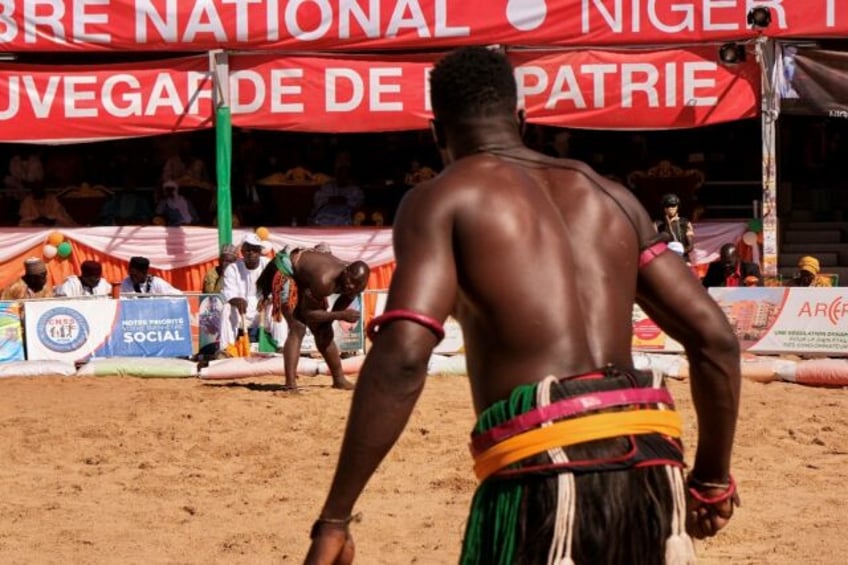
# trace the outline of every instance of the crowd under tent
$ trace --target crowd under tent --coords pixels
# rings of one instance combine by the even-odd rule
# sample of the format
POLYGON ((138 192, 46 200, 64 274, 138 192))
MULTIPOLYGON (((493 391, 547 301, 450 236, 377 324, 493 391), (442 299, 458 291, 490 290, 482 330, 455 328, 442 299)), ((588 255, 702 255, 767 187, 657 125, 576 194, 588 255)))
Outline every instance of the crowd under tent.
POLYGON ((703 127, 761 116, 762 168, 761 203, 751 212, 762 215, 764 272, 774 274, 777 269, 777 229, 774 71, 776 42, 846 35, 848 15, 828 1, 815 6, 769 1, 693 2, 682 0, 663 4, 614 0, 510 0, 502 12, 448 0, 378 0, 336 3, 315 0, 245 3, 186 1, 169 11, 166 0, 116 1, 107 7, 83 2, 57 5, 31 0, 15 0, 9 5, 0 47, 9 54, 0 66, 0 142, 51 144, 215 130, 218 242, 232 240, 230 178, 232 165, 232 127, 292 132, 347 132, 422 131, 428 123, 427 71, 445 49, 465 44, 499 45, 512 60, 530 124, 593 130, 654 130, 703 127), (90 64, 103 53, 115 54, 111 62, 90 64))

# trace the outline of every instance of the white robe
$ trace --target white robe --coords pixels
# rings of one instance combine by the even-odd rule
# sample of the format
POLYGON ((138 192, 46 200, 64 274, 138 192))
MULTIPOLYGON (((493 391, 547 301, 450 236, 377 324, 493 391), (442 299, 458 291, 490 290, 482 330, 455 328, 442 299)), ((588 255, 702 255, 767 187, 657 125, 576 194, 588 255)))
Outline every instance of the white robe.
MULTIPOLYGON (((247 302, 245 317, 245 324, 248 329, 258 328, 261 317, 257 310, 259 298, 255 284, 265 267, 269 262, 269 258, 262 256, 258 268, 251 270, 247 269, 242 258, 228 266, 224 272, 221 293, 224 303, 221 315, 221 326, 219 334, 219 348, 223 350, 234 343, 242 324, 241 316, 237 309, 232 307, 228 302, 233 298, 244 298, 247 302)), ((265 310, 265 329, 270 332, 280 348, 287 337, 287 325, 284 320, 280 322, 274 322, 271 318, 271 306, 269 303, 265 310)))
POLYGON ((112 285, 101 277, 97 285, 92 289, 85 288, 77 275, 69 275, 64 282, 64 283, 54 289, 55 296, 71 297, 92 296, 102 296, 107 297, 111 295, 112 289, 112 285))
POLYGON ((149 276, 148 281, 140 285, 141 293, 136 293, 132 279, 128 276, 122 282, 120 290, 121 294, 129 294, 174 295, 183 295, 182 291, 174 287, 162 278, 155 276, 149 276))

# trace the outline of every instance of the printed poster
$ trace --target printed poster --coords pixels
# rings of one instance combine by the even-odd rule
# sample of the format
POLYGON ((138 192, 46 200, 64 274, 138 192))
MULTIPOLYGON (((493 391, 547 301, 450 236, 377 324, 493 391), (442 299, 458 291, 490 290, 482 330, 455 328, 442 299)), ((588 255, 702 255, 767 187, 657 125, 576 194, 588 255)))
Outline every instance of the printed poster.
POLYGON ((105 298, 34 301, 25 303, 25 312, 28 358, 34 360, 62 360, 83 363, 91 358, 114 357, 188 357, 192 355, 192 345, 188 303, 185 298, 158 298, 106 299, 105 298))
POLYGON ((188 301, 191 324, 191 334, 194 351, 199 353, 212 354, 216 352, 219 346, 220 328, 224 303, 220 295, 216 294, 191 294, 187 293, 186 297, 188 301))
POLYGON ((742 289, 722 288, 710 289, 710 293, 724 310, 736 332, 743 349, 752 353, 765 354, 793 353, 802 355, 815 354, 834 356, 848 356, 848 289, 835 287, 831 288, 752 288, 742 289))
MULTIPOLYGON (((729 288, 710 288, 709 292, 724 313, 737 337, 742 351, 759 354, 782 354, 848 356, 848 289, 840 287, 822 288, 745 287, 729 288)), ((667 336, 636 306, 634 310, 633 325, 633 351, 683 352, 682 346, 667 336)))
POLYGON ((24 342, 20 317, 20 305, 16 302, 0 302, 0 363, 14 361, 20 361, 24 360, 24 342))

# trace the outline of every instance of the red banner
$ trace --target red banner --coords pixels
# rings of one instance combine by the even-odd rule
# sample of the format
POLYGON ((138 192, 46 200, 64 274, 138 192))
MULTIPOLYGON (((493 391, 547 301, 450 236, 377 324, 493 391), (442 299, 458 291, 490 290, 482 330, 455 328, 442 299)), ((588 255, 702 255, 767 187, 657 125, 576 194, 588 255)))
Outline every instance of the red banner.
MULTIPOLYGON (((717 45, 694 48, 647 51, 540 51, 511 53, 521 99, 530 122, 561 126, 613 129, 640 129, 690 127, 755 116, 758 108, 758 70, 754 60, 734 67, 717 64, 717 45)), ((205 57, 92 67, 6 65, 0 68, 0 141, 63 142, 150 135, 210 127, 212 88, 205 57)), ((437 55, 396 56, 298 57, 235 55, 230 60, 230 101, 234 126, 262 129, 336 133, 394 131, 426 128, 429 117, 428 75, 437 55)))
MULTIPOLYGON (((723 66, 717 62, 718 45, 693 48, 646 51, 539 51, 510 53, 521 97, 530 122, 560 126, 613 129, 639 129, 692 127, 757 116, 759 101, 759 68, 751 56, 741 65, 723 66)), ((430 114, 427 77, 435 57, 290 57, 246 56, 231 57, 231 100, 234 126, 320 132, 392 131, 425 128, 430 114)))
POLYGON ((5 65, 0 66, 0 142, 68 142, 162 134, 211 127, 211 80, 205 56, 143 63, 107 65, 94 67, 5 65))
POLYGON ((717 60, 718 45, 685 49, 642 51, 620 51, 595 50, 560 52, 512 52, 510 57, 515 67, 516 80, 529 121, 540 124, 584 128, 625 129, 687 128, 753 117, 758 114, 760 71, 752 55, 744 63, 732 66, 721 65, 717 60))
POLYGON ((848 36, 848 6, 833 0, 500 0, 487 3, 453 0, 0 0, 0 51, 166 50, 171 51, 199 51, 217 48, 310 50, 435 48, 473 44, 604 46, 695 43, 746 39, 757 35, 747 24, 747 13, 752 7, 769 7, 773 21, 764 33, 777 36, 848 36))
POLYGON ((398 56, 360 57, 283 57, 247 55, 230 57, 231 108, 233 125, 266 129, 340 133, 355 132, 397 131, 427 128, 429 117, 428 73, 437 59, 435 55, 403 57, 398 56))

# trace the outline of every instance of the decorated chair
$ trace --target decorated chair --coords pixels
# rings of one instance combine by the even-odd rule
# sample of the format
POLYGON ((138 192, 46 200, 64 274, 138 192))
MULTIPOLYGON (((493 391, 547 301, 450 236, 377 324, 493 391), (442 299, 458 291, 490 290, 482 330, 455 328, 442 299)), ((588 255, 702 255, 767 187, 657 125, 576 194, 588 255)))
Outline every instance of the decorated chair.
POLYGON ((104 204, 112 197, 113 191, 101 185, 91 185, 83 181, 79 186, 70 186, 56 195, 59 201, 74 221, 82 226, 98 225, 99 216, 104 204))
POLYGON ((664 194, 673 193, 679 197, 681 215, 687 216, 691 214, 695 205, 697 192, 704 183, 704 174, 698 169, 683 169, 674 165, 669 160, 662 160, 656 165, 646 170, 639 170, 631 172, 627 178, 627 184, 650 214, 655 215, 660 213, 662 209, 661 199, 664 194))
POLYGON ((306 225, 313 205, 314 193, 331 178, 327 175, 322 173, 314 173, 302 167, 295 167, 285 172, 279 172, 260 179, 256 184, 260 192, 260 197, 264 202, 268 202, 276 217, 272 225, 306 225))

